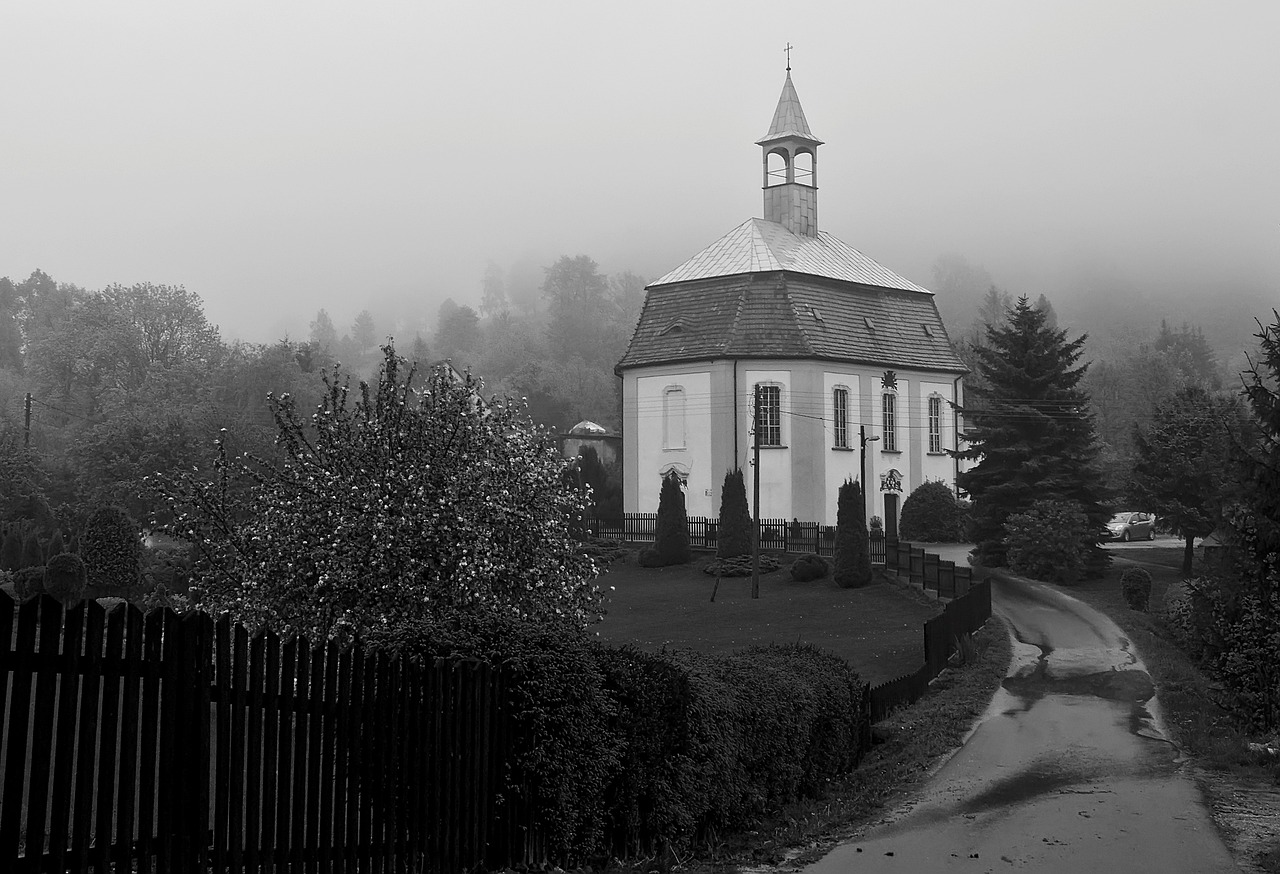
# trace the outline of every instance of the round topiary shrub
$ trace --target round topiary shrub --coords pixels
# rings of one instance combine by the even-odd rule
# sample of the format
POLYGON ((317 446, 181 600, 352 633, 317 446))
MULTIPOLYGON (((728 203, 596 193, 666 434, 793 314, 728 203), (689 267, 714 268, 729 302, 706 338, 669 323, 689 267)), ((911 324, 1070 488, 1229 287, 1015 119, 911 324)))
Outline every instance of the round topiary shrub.
POLYGON ((828 575, 830 568, 826 559, 815 554, 801 556, 791 565, 791 574, 793 579, 799 582, 806 582, 823 578, 828 575))
POLYGON ((89 517, 80 540, 79 553, 86 568, 89 586, 102 590, 101 594, 115 594, 132 590, 139 585, 142 571, 142 548, 139 525, 120 507, 100 507, 89 517))
POLYGON ((44 567, 26 567, 13 572, 14 592, 19 599, 24 599, 37 596, 44 592, 44 567))
POLYGON ((913 491, 903 503, 899 521, 899 529, 902 539, 913 542, 956 542, 962 540, 963 532, 961 513, 953 491, 946 483, 933 481, 924 483, 913 491))
POLYGON ((1121 577, 1121 585, 1123 597, 1131 609, 1143 612, 1148 612, 1152 581, 1150 574, 1144 568, 1126 568, 1121 577))
POLYGON ((80 557, 74 554, 64 552, 51 557, 45 565, 44 582, 44 590, 64 603, 68 603, 81 600, 84 596, 87 580, 86 568, 80 557))

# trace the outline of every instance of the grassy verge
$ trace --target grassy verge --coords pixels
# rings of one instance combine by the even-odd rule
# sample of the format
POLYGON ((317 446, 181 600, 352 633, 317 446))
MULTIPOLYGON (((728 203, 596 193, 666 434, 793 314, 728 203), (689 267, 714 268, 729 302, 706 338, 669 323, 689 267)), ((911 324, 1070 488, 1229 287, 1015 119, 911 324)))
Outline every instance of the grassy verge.
MULTIPOLYGON (((876 726, 877 743, 854 772, 832 782, 822 796, 785 807, 746 833, 720 836, 695 849, 694 859, 679 859, 681 870, 701 874, 738 870, 744 866, 771 866, 778 870, 797 868, 821 857, 839 842, 848 838, 888 805, 922 782, 948 753, 953 752, 985 709, 1006 673, 1012 650, 1005 624, 994 616, 974 637, 974 656, 969 664, 947 670, 935 680, 926 696, 910 707, 904 707, 876 726)), ((635 870, 650 870, 644 864, 635 870)))

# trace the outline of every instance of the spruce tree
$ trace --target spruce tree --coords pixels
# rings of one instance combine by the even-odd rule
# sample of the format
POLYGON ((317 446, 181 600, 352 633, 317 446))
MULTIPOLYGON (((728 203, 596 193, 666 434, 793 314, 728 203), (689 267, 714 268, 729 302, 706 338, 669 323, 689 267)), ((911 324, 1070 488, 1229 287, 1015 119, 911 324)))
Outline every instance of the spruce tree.
POLYGON ((687 564, 691 559, 691 554, 685 500, 679 477, 674 471, 664 477, 660 495, 656 523, 654 551, 661 565, 687 564))
POLYGON ((739 468, 726 473, 722 488, 717 545, 717 557, 722 559, 751 554, 752 548, 751 518, 746 495, 743 471, 739 468))
POLYGON ((1099 454, 1088 394, 1079 387, 1088 365, 1077 365, 1086 336, 1068 341, 1066 331, 1048 327, 1046 313, 1030 305, 1025 295, 1016 302, 1005 323, 987 330, 987 346, 976 350, 978 381, 969 390, 964 412, 968 448, 958 455, 975 465, 959 474, 958 484, 973 501, 972 530, 977 560, 988 567, 1007 565, 1004 524, 1011 514, 1025 513, 1038 499, 1076 503, 1086 515, 1091 533, 1081 544, 1088 574, 1100 574, 1110 560, 1098 542, 1110 512, 1102 505, 1107 495, 1099 466, 1099 454))
POLYGON ((1245 511, 1236 515, 1235 530, 1252 559, 1252 570, 1260 598, 1269 606, 1280 588, 1280 391, 1275 387, 1280 386, 1280 312, 1272 310, 1276 321, 1267 327, 1259 324, 1260 358, 1250 360, 1250 369, 1243 374, 1245 378, 1244 394, 1254 416, 1257 442, 1245 454, 1243 500, 1245 511))
POLYGON ((864 501, 860 484, 848 480, 839 487, 837 506, 837 526, 834 557, 834 580, 840 588, 849 588, 865 586, 871 582, 872 572, 869 553, 868 534, 865 522, 863 505, 864 501))

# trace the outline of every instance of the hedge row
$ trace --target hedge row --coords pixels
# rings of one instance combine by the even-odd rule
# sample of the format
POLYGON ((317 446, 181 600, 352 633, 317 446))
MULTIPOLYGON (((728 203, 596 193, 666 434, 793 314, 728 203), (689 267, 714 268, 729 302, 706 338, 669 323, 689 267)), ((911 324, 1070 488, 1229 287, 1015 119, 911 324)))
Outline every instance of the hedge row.
POLYGON ((502 620, 460 617, 375 642, 427 656, 451 655, 483 658, 512 667, 524 745, 517 753, 518 768, 537 788, 542 828, 562 864, 601 854, 629 857, 651 853, 664 844, 682 848, 716 830, 743 828, 766 811, 818 791, 828 778, 855 768, 861 753, 865 688, 854 669, 840 657, 808 645, 760 645, 724 657, 682 650, 656 653, 601 645, 572 628, 532 627, 502 620))

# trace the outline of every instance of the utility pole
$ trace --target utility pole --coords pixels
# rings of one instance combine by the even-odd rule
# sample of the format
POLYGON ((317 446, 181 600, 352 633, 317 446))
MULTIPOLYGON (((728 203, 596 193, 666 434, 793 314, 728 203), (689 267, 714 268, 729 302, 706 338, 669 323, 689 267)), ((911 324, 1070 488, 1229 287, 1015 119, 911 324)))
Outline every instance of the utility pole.
POLYGON ((29 448, 30 442, 31 413, 32 411, 32 394, 28 391, 25 395, 24 412, 25 423, 24 424, 24 448, 29 448))
POLYGON ((760 526, 760 434, 761 389, 757 384, 754 391, 753 436, 753 482, 752 543, 753 568, 752 579, 752 599, 759 599, 759 583, 760 571, 759 566, 760 526))
POLYGON ((863 508, 864 514, 864 522, 869 521, 870 517, 867 506, 868 498, 868 491, 866 481, 866 446, 868 442, 873 442, 881 440, 879 436, 867 437, 866 432, 865 425, 860 425, 860 486, 862 493, 863 508))

